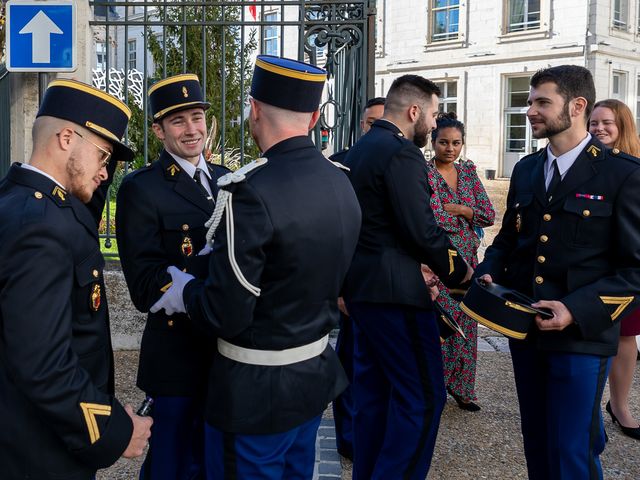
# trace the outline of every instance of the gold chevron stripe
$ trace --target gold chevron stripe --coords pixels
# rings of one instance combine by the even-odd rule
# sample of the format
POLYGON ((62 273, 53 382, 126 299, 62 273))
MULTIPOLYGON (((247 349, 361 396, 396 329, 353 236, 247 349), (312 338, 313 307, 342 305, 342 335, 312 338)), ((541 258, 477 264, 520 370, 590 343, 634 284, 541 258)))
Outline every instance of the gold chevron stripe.
POLYGON ((455 250, 448 249, 449 263, 450 269, 449 271, 449 275, 453 273, 455 269, 453 257, 454 257, 458 256, 458 252, 455 250))
POLYGON ((100 433, 95 416, 98 415, 107 416, 111 415, 111 405, 104 405, 81 402, 80 404, 89 433, 91 444, 93 444, 100 439, 100 433))
POLYGON ((634 299, 634 296, 624 297, 604 296, 600 296, 601 301, 606 305, 619 305, 616 309, 611 315, 611 320, 614 321, 626 308, 634 299))

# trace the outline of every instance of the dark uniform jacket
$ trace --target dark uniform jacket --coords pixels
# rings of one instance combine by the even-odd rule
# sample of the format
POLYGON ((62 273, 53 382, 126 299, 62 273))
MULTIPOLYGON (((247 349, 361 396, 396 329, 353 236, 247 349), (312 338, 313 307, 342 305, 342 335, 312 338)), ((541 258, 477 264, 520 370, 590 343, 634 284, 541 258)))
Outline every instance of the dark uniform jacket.
POLYGON ((91 478, 97 469, 107 467, 116 461, 128 446, 133 428, 130 418, 113 396, 113 363, 103 273, 104 261, 99 249, 96 220, 84 204, 43 175, 14 164, 0 186, 0 479, 48 479, 85 480, 91 478))
MULTIPOLYGON (((356 244, 361 219, 356 197, 344 173, 318 152, 309 137, 299 136, 282 141, 263 154, 269 161, 246 175, 246 181, 225 187, 231 189, 234 224, 235 257, 242 273, 249 283, 262 290, 257 298, 241 285, 232 269, 228 255, 227 230, 223 219, 216 234, 207 282, 194 280, 187 284, 184 293, 185 304, 192 319, 208 325, 216 334, 237 346, 262 350, 281 350, 305 345, 320 339, 331 331, 338 321, 337 297, 356 244)), ((210 377, 206 416, 210 424, 224 431, 246 434, 263 434, 287 431, 322 413, 326 407, 347 385, 346 377, 334 350, 328 345, 322 354, 311 359, 284 366, 262 366, 239 363, 217 354, 210 377)))
POLYGON ((426 161, 419 149, 410 141, 405 138, 396 126, 386 120, 377 120, 368 132, 350 149, 345 162, 350 171, 349 175, 362 209, 362 227, 355 255, 344 285, 343 296, 350 301, 398 304, 430 309, 432 305, 427 288, 421 273, 420 264, 426 264, 438 275, 446 286, 455 287, 462 281, 467 271, 465 262, 452 245, 444 231, 437 226, 430 204, 431 191, 428 182, 426 161))
POLYGON ((527 339, 543 349, 610 356, 616 354, 620 319, 637 305, 640 292, 640 206, 638 199, 640 188, 640 160, 618 151, 606 148, 593 137, 556 189, 550 203, 547 199, 544 174, 546 148, 521 159, 515 166, 507 199, 507 207, 500 231, 476 271, 476 275, 490 273, 494 281, 522 292, 535 299, 558 300, 565 304, 576 322, 560 332, 540 332, 534 325, 527 339))
MULTIPOLYGON (((186 174, 170 154, 163 150, 158 161, 147 167, 141 168, 125 177, 118 192, 116 218, 117 241, 123 270, 133 303, 140 312, 147 312, 163 293, 161 289, 172 280, 166 269, 172 265, 196 274, 201 270, 206 272, 207 257, 196 257, 205 244, 206 229, 203 224, 210 218, 213 208, 190 176, 186 174)), ((212 352, 206 336, 192 324, 184 314, 168 316, 162 311, 155 313, 149 313, 142 340, 137 385, 148 394, 155 396, 190 396, 204 391, 212 352)), ((208 164, 213 179, 210 183, 214 198, 217 192, 216 178, 230 171, 224 167, 208 164)))

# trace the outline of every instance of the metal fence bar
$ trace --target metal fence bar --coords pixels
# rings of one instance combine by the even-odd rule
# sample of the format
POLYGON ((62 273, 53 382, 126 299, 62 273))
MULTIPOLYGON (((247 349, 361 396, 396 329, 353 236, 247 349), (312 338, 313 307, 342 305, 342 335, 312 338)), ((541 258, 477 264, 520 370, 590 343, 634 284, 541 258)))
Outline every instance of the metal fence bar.
MULTIPOLYGON (((329 132, 334 152, 355 142, 359 135, 359 120, 373 80, 367 78, 371 71, 369 49, 366 41, 371 38, 372 16, 375 9, 375 0, 342 1, 333 0, 92 0, 89 5, 107 12, 90 22, 94 28, 105 32, 106 75, 105 88, 109 92, 114 86, 109 77, 113 61, 124 73, 123 93, 125 102, 129 103, 129 85, 130 69, 127 46, 128 35, 140 29, 143 40, 142 105, 130 105, 142 118, 137 147, 145 161, 150 161, 149 150, 152 146, 149 131, 147 92, 151 79, 199 68, 204 97, 216 107, 221 162, 233 161, 226 149, 232 149, 245 159, 257 152, 248 135, 245 110, 250 84, 248 64, 259 53, 263 53, 265 27, 280 33, 275 45, 280 53, 327 68, 329 78, 321 111, 321 121, 312 133, 317 146, 321 147, 325 132, 329 132), (202 62, 195 66, 189 60, 188 42, 193 45, 194 37, 201 43, 202 62), (148 59, 151 38, 161 49, 154 50, 152 63, 148 59), (255 7, 256 16, 246 14, 249 7, 255 7), (142 16, 132 9, 143 6, 142 16), (278 18, 267 17, 272 12, 280 13, 278 18)), ((111 244, 113 234, 110 228, 112 212, 107 203, 105 242, 111 244)))

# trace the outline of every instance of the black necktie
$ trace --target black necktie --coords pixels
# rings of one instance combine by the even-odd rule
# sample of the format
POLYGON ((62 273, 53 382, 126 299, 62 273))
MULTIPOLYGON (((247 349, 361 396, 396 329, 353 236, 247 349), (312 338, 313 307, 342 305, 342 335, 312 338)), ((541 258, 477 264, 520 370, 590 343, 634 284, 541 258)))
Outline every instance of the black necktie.
POLYGON ((210 203, 213 203, 213 199, 202 183, 201 180, 201 169, 198 168, 197 167, 193 178, 196 184, 201 192, 210 203))
POLYGON ((553 160, 552 165, 553 171, 553 175, 547 189, 547 193, 548 201, 552 199, 553 194, 555 190, 562 180, 558 165, 556 160, 553 160))

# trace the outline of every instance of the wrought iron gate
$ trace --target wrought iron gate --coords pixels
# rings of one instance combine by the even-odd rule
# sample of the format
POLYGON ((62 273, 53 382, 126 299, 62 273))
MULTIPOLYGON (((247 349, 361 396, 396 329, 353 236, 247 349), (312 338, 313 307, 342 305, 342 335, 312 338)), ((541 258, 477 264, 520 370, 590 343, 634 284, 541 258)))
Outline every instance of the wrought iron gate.
MULTIPOLYGON (((199 74, 207 101, 213 105, 208 115, 213 115, 211 130, 218 133, 211 147, 220 162, 233 167, 258 153, 246 127, 249 84, 254 57, 260 52, 308 61, 327 69, 329 77, 321 110, 321 119, 314 133, 316 145, 321 148, 328 144, 337 151, 354 142, 360 136, 359 122, 367 97, 373 94, 372 72, 374 49, 373 35, 375 0, 346 1, 330 0, 232 0, 203 1, 193 0, 96 0, 90 2, 94 10, 93 30, 96 41, 96 67, 93 80, 95 85, 118 96, 132 107, 134 113, 128 130, 129 142, 137 151, 135 167, 156 159, 160 146, 150 133, 146 100, 148 87, 155 81, 170 75, 186 72, 199 74)), ((108 227, 104 235, 106 245, 110 246, 114 231, 108 227)), ((106 225, 113 224, 108 203, 106 225)))

